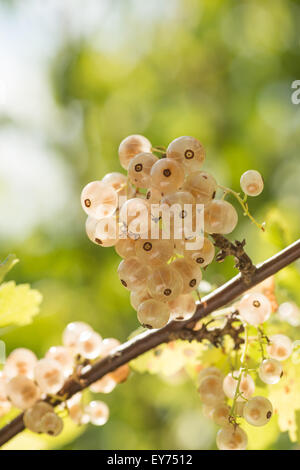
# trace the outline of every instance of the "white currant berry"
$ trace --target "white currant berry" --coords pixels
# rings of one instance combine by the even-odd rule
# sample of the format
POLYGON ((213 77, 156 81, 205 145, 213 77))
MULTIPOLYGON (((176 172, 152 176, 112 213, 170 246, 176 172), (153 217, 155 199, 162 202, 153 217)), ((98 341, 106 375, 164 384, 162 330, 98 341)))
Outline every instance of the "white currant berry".
POLYGON ((189 172, 197 171, 202 165, 205 159, 205 151, 203 145, 196 138, 188 136, 181 136, 172 141, 169 145, 166 152, 168 158, 173 159, 183 164, 189 172))
POLYGON ((110 354, 110 352, 117 348, 121 344, 120 341, 114 338, 106 338, 102 340, 101 349, 101 354, 100 352, 101 357, 104 357, 110 354))
POLYGON ((218 367, 210 366, 212 367, 206 367, 199 372, 198 377, 198 384, 200 384, 202 380, 208 376, 215 376, 223 380, 223 375, 220 369, 216 368, 218 367))
POLYGON ((209 405, 214 405, 224 399, 224 394, 222 386, 222 379, 214 375, 208 375, 201 380, 198 390, 201 398, 202 402, 209 405))
POLYGON ((139 188, 149 188, 151 181, 150 172, 152 167, 159 159, 151 153, 141 153, 137 155, 130 161, 128 169, 128 175, 132 183, 139 188))
POLYGON ((62 388, 65 379, 63 370, 62 369, 60 363, 53 359, 49 358, 45 358, 38 361, 34 369, 35 379, 40 388, 42 392, 50 394, 55 394, 62 388))
POLYGON ((136 290, 145 289, 148 279, 150 272, 149 267, 144 264, 138 257, 132 257, 122 260, 118 268, 118 274, 121 282, 123 286, 130 290, 136 290))
POLYGON ((230 408, 229 407, 226 403, 220 403, 215 406, 215 407, 212 413, 212 418, 216 424, 220 426, 224 426, 229 423, 230 408))
POLYGON ((41 422, 41 432, 45 433, 51 436, 56 436, 60 434, 62 432, 63 428, 63 420, 54 412, 48 412, 42 417, 41 422))
POLYGON ((103 377, 95 382, 89 387, 92 392, 97 393, 103 393, 107 394, 112 392, 118 383, 115 381, 111 375, 108 374, 103 377))
POLYGON ((260 396, 255 396, 248 401, 244 406, 243 415, 246 421, 250 424, 254 426, 263 426, 268 423, 272 416, 273 412, 273 408, 271 402, 267 398, 260 396))
POLYGON ((167 302, 177 297, 182 292, 183 284, 182 278, 177 270, 171 265, 162 265, 153 270, 150 275, 147 284, 148 290, 151 296, 155 299, 159 301, 167 302))
POLYGON ((128 199, 123 205, 121 209, 119 214, 120 228, 120 239, 125 235, 134 239, 147 237, 148 234, 151 229, 151 215, 150 204, 148 200, 140 198, 128 199))
POLYGON ((184 179, 184 166, 172 159, 164 158, 159 160, 152 166, 150 176, 151 174, 151 186, 159 190, 163 194, 171 193, 179 189, 183 185, 184 179))
POLYGON ((162 199, 162 195, 160 191, 158 189, 150 187, 147 192, 146 195, 146 200, 148 200, 150 204, 156 204, 160 203, 161 199, 162 199))
POLYGON ((205 206, 204 213, 204 221, 205 231, 211 234, 214 233, 227 234, 232 232, 235 228, 238 222, 238 217, 237 213, 235 209, 231 204, 226 201, 222 200, 213 200, 205 206))
POLYGON ((99 219, 95 227, 94 232, 94 242, 99 245, 103 247, 110 247, 116 245, 119 239, 119 225, 115 216, 107 216, 99 219))
POLYGON ((96 219, 99 219, 113 214, 118 206, 118 194, 112 187, 107 184, 100 181, 95 181, 86 185, 83 189, 81 195, 81 203, 84 210, 88 215, 96 219))
POLYGON ((37 361, 36 355, 30 350, 25 348, 17 348, 9 354, 6 360, 3 371, 4 375, 9 379, 19 375, 23 375, 27 377, 32 379, 34 376, 34 367, 37 361))
POLYGON ((109 374, 113 379, 118 384, 122 383, 126 381, 130 374, 130 368, 128 364, 124 364, 116 369, 110 373, 109 374))
POLYGON ((122 258, 127 258, 134 257, 136 254, 136 240, 135 240, 131 238, 123 238, 119 239, 115 246, 115 249, 118 255, 122 258))
POLYGON ((203 245, 201 249, 191 250, 185 250, 184 252, 186 256, 190 258, 202 268, 206 267, 208 265, 213 261, 215 254, 215 248, 213 244, 209 239, 205 237, 203 241, 203 245))
POLYGON ((172 240, 159 240, 144 239, 136 241, 136 256, 142 261, 146 264, 153 266, 158 266, 166 263, 170 259, 174 252, 174 246, 172 240))
POLYGON ((196 303, 193 296, 190 292, 189 294, 182 294, 167 303, 170 309, 171 315, 171 319, 178 321, 187 320, 191 318, 194 314, 196 310, 196 303))
POLYGON ((121 173, 115 172, 114 172, 106 174, 102 179, 102 182, 109 185, 110 186, 117 192, 118 196, 118 198, 122 197, 126 197, 128 198, 133 197, 135 191, 134 189, 128 181, 127 176, 121 173))
POLYGON ((179 258, 174 261, 171 265, 180 275, 183 281, 182 293, 187 294, 197 289, 202 279, 202 273, 200 267, 189 259, 179 258))
POLYGON ((188 176, 184 186, 187 190, 191 192, 194 197, 197 204, 202 204, 206 205, 212 201, 215 197, 218 185, 214 177, 210 173, 202 171, 192 173, 188 176))
POLYGON ((131 135, 122 140, 119 147, 119 156, 120 162, 123 168, 127 170, 129 166, 130 162, 137 154, 145 152, 151 152, 152 146, 149 140, 145 137, 141 135, 131 135))
MULTIPOLYGON (((235 395, 238 383, 238 378, 240 373, 239 371, 235 371, 226 375, 223 382, 223 389, 225 394, 228 398, 233 399, 235 395)), ((243 373, 242 372, 242 376, 239 387, 239 391, 245 399, 249 399, 254 392, 255 388, 255 384, 252 378, 249 374, 243 373)))
POLYGON ((87 323, 81 322, 73 322, 68 324, 64 331, 62 337, 62 341, 65 347, 71 347, 71 348, 75 346, 82 332, 87 331, 93 331, 91 327, 87 323))
POLYGON ((72 354, 69 348, 62 346, 54 346, 49 349, 45 355, 45 358, 49 358, 57 361, 60 365, 65 377, 67 377, 72 374, 74 367, 74 359, 72 354))
POLYGON ((261 175, 258 171, 254 170, 248 170, 241 176, 240 183, 241 188, 244 192, 246 194, 250 196, 258 196, 263 191, 264 185, 263 179, 261 175))
POLYGON ((37 401, 31 408, 27 409, 24 413, 23 419, 25 427, 33 432, 38 433, 42 432, 41 427, 41 421, 43 417, 46 413, 54 413, 53 407, 49 403, 42 401, 37 401))
POLYGON ((91 423, 95 425, 100 426, 104 425, 108 420, 109 416, 109 409, 107 405, 103 402, 101 401, 92 401, 86 406, 85 411, 89 416, 90 418, 91 423))
POLYGON ((289 337, 285 335, 279 334, 274 335, 269 337, 270 344, 267 345, 267 352, 270 357, 279 361, 283 361, 287 359, 292 353, 293 349, 293 344, 289 337))
POLYGON ((279 306, 278 310, 278 314, 281 320, 287 322, 292 326, 296 327, 300 326, 300 310, 298 306, 293 302, 284 302, 279 306))
POLYGON ((84 331, 80 336, 76 344, 76 352, 81 356, 87 359, 95 359, 101 355, 102 343, 102 338, 99 334, 94 331, 84 331))
POLYGON ((257 326, 265 322, 270 316, 272 312, 272 306, 270 300, 264 295, 260 293, 249 293, 244 296, 239 303, 237 307, 240 315, 244 321, 251 325, 257 326))
POLYGON ((141 303, 152 298, 147 289, 146 290, 134 291, 133 290, 130 294, 130 302, 133 308, 137 311, 138 308, 141 303))
POLYGON ((217 434, 217 438, 216 440, 217 446, 219 450, 245 450, 247 446, 248 442, 247 434, 240 427, 231 425, 227 425, 219 430, 217 434))
POLYGON ((139 322, 146 328, 152 328, 156 329, 161 328, 167 324, 169 320, 170 316, 170 309, 167 304, 154 299, 150 299, 145 301, 140 304, 137 310, 137 314, 139 322))
POLYGON ((13 378, 7 383, 6 388, 6 393, 12 404, 14 406, 20 409, 24 409, 31 408, 34 404, 40 397, 40 390, 33 380, 21 375, 13 378))
POLYGON ((283 374, 282 366, 281 365, 279 361, 275 359, 265 359, 260 365, 258 372, 260 378, 264 383, 269 384, 275 384, 279 381, 283 374))

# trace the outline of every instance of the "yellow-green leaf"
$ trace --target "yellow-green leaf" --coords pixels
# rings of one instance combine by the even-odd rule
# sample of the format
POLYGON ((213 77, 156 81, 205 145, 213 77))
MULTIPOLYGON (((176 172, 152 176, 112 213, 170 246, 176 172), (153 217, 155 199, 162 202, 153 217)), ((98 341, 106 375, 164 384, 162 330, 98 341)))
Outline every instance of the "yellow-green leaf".
POLYGON ((7 258, 1 263, 0 264, 0 283, 1 283, 8 272, 13 268, 15 264, 17 264, 19 260, 17 259, 16 255, 12 254, 11 254, 7 256, 7 258))
POLYGON ((1 285, 0 286, 0 327, 4 327, 10 325, 25 325, 31 322, 33 317, 39 313, 39 306, 42 300, 42 296, 39 291, 31 289, 29 285, 27 284, 16 285, 15 281, 10 281, 1 285))

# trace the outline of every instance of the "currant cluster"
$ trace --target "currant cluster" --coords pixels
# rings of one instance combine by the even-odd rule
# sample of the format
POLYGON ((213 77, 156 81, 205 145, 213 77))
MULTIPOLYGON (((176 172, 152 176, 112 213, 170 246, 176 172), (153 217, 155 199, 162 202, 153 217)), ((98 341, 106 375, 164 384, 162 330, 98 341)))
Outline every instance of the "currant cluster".
MULTIPOLYGON (((199 386, 198 390, 203 404, 204 414, 221 427, 217 435, 217 447, 222 450, 242 450, 247 448, 247 434, 240 426, 240 418, 244 419, 253 426, 262 426, 268 423, 273 413, 273 405, 265 396, 253 396, 255 389, 255 382, 252 376, 254 374, 263 382, 269 385, 278 383, 283 375, 282 361, 286 360, 292 354, 293 344, 289 337, 282 334, 278 334, 267 337, 261 332, 262 325, 270 316, 272 312, 272 301, 260 291, 256 292, 252 291, 245 295, 234 307, 239 313, 239 319, 243 322, 245 329, 245 343, 239 369, 233 370, 224 377, 221 371, 215 367, 208 367, 200 371, 198 379, 199 386), (262 358, 256 369, 249 370, 247 363, 247 347, 251 341, 256 342, 262 353, 262 358), (247 328, 257 328, 258 335, 248 339, 247 328)), ((283 303, 279 310, 292 312, 289 317, 295 319, 296 308, 288 308, 283 303)))
POLYGON ((235 195, 247 213, 245 202, 247 195, 255 196, 261 193, 263 186, 263 179, 257 171, 249 170, 241 176, 241 186, 245 194, 244 200, 232 190, 219 186, 213 175, 201 169, 205 159, 205 151, 203 146, 196 138, 185 136, 174 139, 164 151, 160 148, 153 148, 149 140, 140 135, 132 135, 124 139, 119 146, 119 157, 122 167, 128 171, 127 175, 116 173, 107 174, 101 181, 93 181, 85 186, 81 195, 82 206, 87 215, 86 230, 88 237, 95 243, 105 247, 113 246, 122 259, 118 269, 118 274, 121 282, 131 293, 131 304, 137 312, 138 319, 142 325, 148 328, 160 328, 166 325, 169 320, 187 320, 194 314, 196 307, 194 293, 197 289, 202 278, 202 270, 213 261, 215 253, 214 245, 209 238, 210 234, 227 234, 233 231, 239 221, 235 207, 223 198, 229 193, 235 195), (215 198, 219 187, 224 193, 222 198, 215 198), (166 211, 169 217, 166 222, 160 211, 166 211), (200 229, 198 223, 201 217, 203 222, 200 229))
MULTIPOLYGON (((24 348, 18 348, 11 352, 6 361, 0 376, 0 416, 5 415, 12 406, 24 411, 24 421, 25 427, 36 433, 46 433, 53 436, 59 435, 63 428, 63 420, 59 415, 63 408, 67 410, 70 417, 76 424, 85 424, 89 422, 96 425, 104 425, 109 418, 109 409, 103 401, 92 401, 84 406, 82 394, 78 393, 64 403, 62 396, 57 395, 68 378, 76 379, 79 373, 90 367, 93 360, 103 358, 120 345, 119 341, 113 338, 104 339, 87 324, 83 322, 74 322, 67 325, 63 333, 62 345, 51 347, 42 359, 38 360, 36 356, 31 350, 24 348), (51 404, 61 400, 61 404, 56 411, 51 404)), ((124 382, 129 374, 129 365, 124 365, 105 376, 90 387, 91 391, 97 393, 110 393, 118 383, 124 382)))

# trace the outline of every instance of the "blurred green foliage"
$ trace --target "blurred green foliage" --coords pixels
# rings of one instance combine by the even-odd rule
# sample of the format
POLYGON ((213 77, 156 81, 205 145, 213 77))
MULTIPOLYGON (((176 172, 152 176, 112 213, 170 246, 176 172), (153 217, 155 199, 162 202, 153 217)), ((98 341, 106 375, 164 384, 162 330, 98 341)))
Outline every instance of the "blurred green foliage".
MULTIPOLYGON (((42 293, 44 299, 40 313, 31 325, 12 329, 3 336, 9 350, 21 346, 32 348, 40 356, 52 345, 59 344, 62 330, 69 321, 80 320, 88 322, 105 337, 113 336, 123 341, 138 326, 135 313, 130 305, 128 292, 119 284, 116 272, 119 260, 113 249, 102 249, 90 243, 84 232, 85 217, 80 208, 79 197, 82 186, 91 180, 100 179, 107 172, 120 171, 117 153, 119 143, 126 135, 137 133, 147 136, 154 145, 167 145, 172 139, 181 135, 192 135, 200 139, 207 149, 206 169, 213 172, 220 183, 238 191, 240 174, 253 167, 263 173, 266 188, 261 196, 249 201, 250 209, 258 220, 267 222, 267 231, 262 233, 241 216, 239 226, 231 237, 239 239, 246 237, 248 251, 254 262, 259 262, 299 237, 300 183, 300 106, 291 104, 291 83, 300 77, 300 6, 298 1, 260 0, 181 0, 170 2, 170 15, 159 15, 144 27, 143 15, 136 16, 137 2, 122 0, 110 5, 121 17, 120 40, 114 48, 108 47, 113 38, 108 36, 95 40, 95 32, 80 38, 66 34, 52 57, 48 59, 48 72, 57 106, 79 119, 81 124, 76 137, 62 142, 53 140, 48 144, 68 166, 75 196, 65 207, 65 215, 74 214, 66 221, 66 231, 56 233, 54 220, 51 231, 44 227, 35 227, 25 241, 15 242, 8 237, 1 239, 0 255, 2 259, 10 252, 15 252, 21 261, 6 278, 28 283, 42 293)), ((103 428, 90 427, 72 442, 56 444, 68 449, 123 449, 214 448, 214 430, 200 413, 201 408, 195 388, 188 380, 170 384, 156 376, 133 374, 129 381, 104 398, 111 410, 111 418, 103 428), (205 427, 207 436, 200 431, 205 427)), ((218 286, 235 273, 231 259, 221 266, 214 264, 205 271, 205 279, 218 286)), ((279 290, 280 299, 300 300, 296 268, 291 269, 290 275, 281 275, 283 283, 279 290)), ((275 433, 266 443, 267 448, 292 448, 288 438, 275 433)), ((49 141, 46 130, 43 139, 49 141)), ((47 199, 43 203, 47 212, 47 199)))

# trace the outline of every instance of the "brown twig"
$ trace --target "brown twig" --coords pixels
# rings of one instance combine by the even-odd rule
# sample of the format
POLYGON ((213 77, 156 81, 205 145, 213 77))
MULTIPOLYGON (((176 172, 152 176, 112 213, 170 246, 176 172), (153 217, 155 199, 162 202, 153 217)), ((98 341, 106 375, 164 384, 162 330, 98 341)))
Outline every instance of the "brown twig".
MULTIPOLYGON (((80 380, 68 379, 59 393, 60 397, 66 395, 69 397, 82 390, 108 373, 127 363, 133 359, 163 343, 166 343, 174 339, 174 335, 180 337, 181 332, 187 328, 192 329, 198 321, 218 309, 223 307, 232 302, 250 288, 256 285, 290 264, 300 258, 300 239, 257 267, 255 271, 249 280, 249 285, 245 283, 240 273, 239 274, 212 293, 203 298, 197 305, 197 309, 192 319, 186 321, 176 322, 170 322, 167 326, 162 329, 144 332, 123 344, 108 356, 97 362, 86 372, 80 376, 80 380)), ((24 430, 23 413, 22 413, 0 430, 0 447, 20 432, 24 430)))

